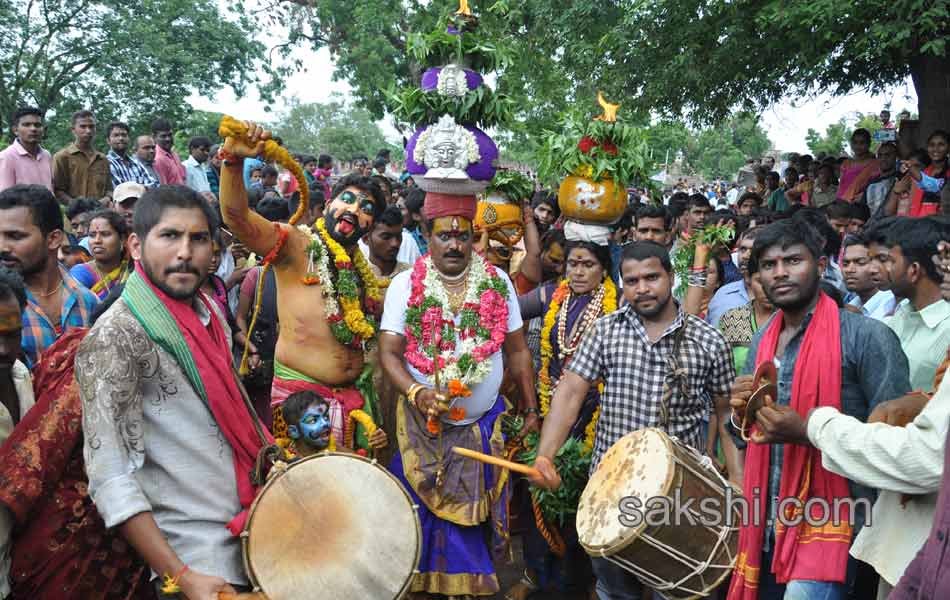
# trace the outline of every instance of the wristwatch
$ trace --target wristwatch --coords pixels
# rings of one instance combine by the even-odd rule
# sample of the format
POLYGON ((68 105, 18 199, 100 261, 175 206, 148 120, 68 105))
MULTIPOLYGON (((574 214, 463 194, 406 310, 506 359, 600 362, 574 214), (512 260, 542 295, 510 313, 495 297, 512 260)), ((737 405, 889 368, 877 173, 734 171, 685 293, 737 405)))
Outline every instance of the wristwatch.
POLYGON ((539 410, 535 407, 529 407, 523 410, 523 412, 527 414, 534 414, 540 416, 539 410))

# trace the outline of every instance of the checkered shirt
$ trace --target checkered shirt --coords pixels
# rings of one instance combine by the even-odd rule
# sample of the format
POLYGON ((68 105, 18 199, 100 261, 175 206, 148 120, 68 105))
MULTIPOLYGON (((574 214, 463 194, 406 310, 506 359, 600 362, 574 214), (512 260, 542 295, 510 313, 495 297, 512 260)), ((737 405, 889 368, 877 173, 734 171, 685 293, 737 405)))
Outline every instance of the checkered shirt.
POLYGON ((148 188, 159 186, 159 181, 152 176, 140 163, 130 157, 123 158, 113 151, 111 149, 106 156, 110 164, 110 171, 113 188, 124 182, 133 182, 141 184, 148 188))
POLYGON ((41 358, 42 352, 56 341, 64 333, 71 328, 91 326, 91 313, 99 301, 96 295, 73 279, 60 264, 60 272, 62 276, 64 292, 60 323, 54 324, 40 306, 32 293, 27 289, 27 305, 22 314, 23 324, 21 346, 27 366, 32 370, 41 358))
POLYGON ((649 427, 660 427, 660 400, 663 394, 665 381, 673 376, 666 362, 673 348, 676 332, 686 319, 687 324, 677 359, 679 366, 686 374, 686 398, 676 384, 669 405, 669 422, 666 432, 701 452, 706 448, 702 435, 702 421, 714 409, 713 398, 728 395, 736 375, 730 347, 720 332, 697 317, 679 312, 673 322, 657 341, 651 343, 639 317, 628 304, 623 308, 598 320, 588 333, 567 368, 589 382, 603 380, 605 387, 600 399, 600 415, 597 426, 591 469, 592 474, 606 450, 627 433, 649 427))

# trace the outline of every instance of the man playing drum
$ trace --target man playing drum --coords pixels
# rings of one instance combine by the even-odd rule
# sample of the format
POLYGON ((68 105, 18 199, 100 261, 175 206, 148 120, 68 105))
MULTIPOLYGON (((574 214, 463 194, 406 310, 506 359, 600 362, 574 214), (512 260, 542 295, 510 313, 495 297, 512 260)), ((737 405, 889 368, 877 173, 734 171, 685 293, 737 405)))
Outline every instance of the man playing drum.
POLYGON ((498 456, 504 452, 500 417, 506 405, 499 393, 505 366, 518 387, 528 413, 526 429, 538 427, 531 355, 525 343, 516 293, 508 276, 472 250, 476 197, 428 193, 424 207, 430 254, 417 260, 412 270, 394 276, 387 293, 380 339, 380 359, 387 376, 404 395, 397 407, 397 435, 399 450, 390 468, 404 483, 419 507, 422 530, 422 557, 412 591, 463 598, 496 594, 500 588, 491 560, 507 543, 507 471, 452 454, 451 449, 456 446, 498 456), (491 547, 486 544, 485 524, 493 529, 491 547))
MULTIPOLYGON (((540 471, 541 479, 531 479, 534 485, 555 490, 561 483, 553 462, 554 456, 565 441, 591 386, 602 380, 604 384, 591 467, 592 474, 605 452, 625 434, 647 427, 659 427, 700 452, 705 447, 702 422, 716 401, 725 402, 735 375, 729 345, 718 331, 695 316, 684 314, 672 297, 672 268, 667 250, 654 242, 642 241, 627 245, 623 251, 621 269, 626 306, 596 322, 567 367, 552 400, 550 411, 544 422, 535 467, 540 471)), ((643 594, 643 587, 632 574, 603 558, 593 557, 598 597, 602 600, 639 600, 643 594)))
MULTIPOLYGON (((375 337, 381 298, 368 264, 357 245, 363 234, 369 231, 385 205, 382 192, 369 178, 349 174, 337 184, 322 218, 312 231, 269 222, 249 208, 242 172, 243 159, 260 155, 271 134, 252 123, 247 123, 245 136, 226 138, 222 153, 224 159, 220 177, 221 208, 224 221, 243 243, 258 255, 272 257, 277 283, 280 332, 276 346, 272 400, 277 407, 293 392, 309 390, 330 401, 332 429, 338 445, 343 446, 343 434, 350 411, 363 408, 372 415, 375 407, 363 406, 367 398, 372 387, 371 376, 360 377, 364 370, 366 344, 375 337)), ((274 434, 286 438, 286 425, 275 409, 274 434)))

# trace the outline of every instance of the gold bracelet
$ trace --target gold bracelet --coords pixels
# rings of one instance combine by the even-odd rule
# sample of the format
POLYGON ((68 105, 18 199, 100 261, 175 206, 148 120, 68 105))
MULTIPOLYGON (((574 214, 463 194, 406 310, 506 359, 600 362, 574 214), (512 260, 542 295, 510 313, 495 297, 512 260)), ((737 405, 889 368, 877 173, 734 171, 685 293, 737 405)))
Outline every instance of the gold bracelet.
POLYGON ((418 409, 416 402, 416 397, 419 391, 425 387, 418 383, 413 383, 406 392, 406 396, 408 401, 413 407, 418 409))

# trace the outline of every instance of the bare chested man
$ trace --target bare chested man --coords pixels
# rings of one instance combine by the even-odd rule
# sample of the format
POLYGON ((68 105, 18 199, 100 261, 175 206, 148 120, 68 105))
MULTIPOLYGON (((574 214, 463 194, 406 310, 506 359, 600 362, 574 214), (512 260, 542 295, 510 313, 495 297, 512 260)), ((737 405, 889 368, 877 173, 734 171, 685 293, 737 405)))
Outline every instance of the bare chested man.
MULTIPOLYGON (((318 221, 312 234, 291 226, 272 223, 249 209, 243 178, 243 160, 261 154, 270 133, 254 123, 247 123, 248 133, 240 139, 228 137, 223 145, 220 190, 220 200, 224 222, 247 247, 262 257, 277 252, 272 264, 277 280, 277 304, 280 332, 276 346, 272 404, 277 407, 293 392, 311 390, 330 401, 333 432, 340 444, 349 412, 360 407, 372 416, 376 411, 361 384, 366 381, 371 389, 371 377, 362 377, 366 345, 376 335, 381 304, 369 292, 375 291, 375 281, 367 283, 360 274, 365 259, 356 245, 360 237, 369 230, 385 206, 382 192, 370 179, 356 174, 347 175, 334 188, 325 211, 325 218, 318 221), (350 281, 355 282, 358 311, 346 310, 345 288, 350 281), (337 269, 341 256, 334 253, 334 247, 343 249, 350 266, 337 269), (287 241, 278 248, 284 234, 287 241)), ((274 432, 276 437, 286 437, 286 425, 275 410, 274 432)))

